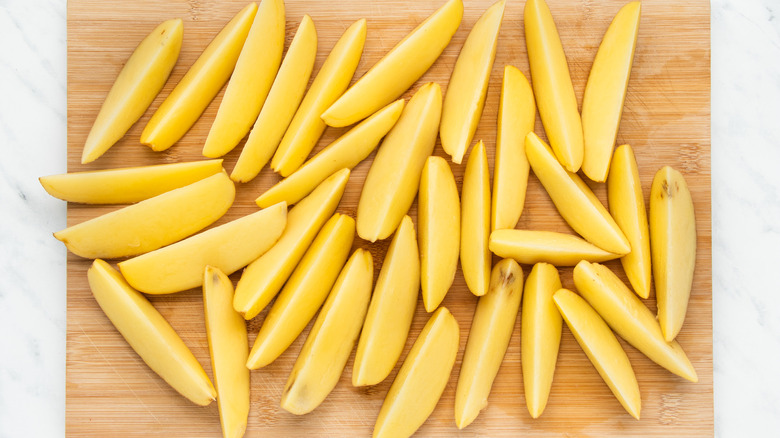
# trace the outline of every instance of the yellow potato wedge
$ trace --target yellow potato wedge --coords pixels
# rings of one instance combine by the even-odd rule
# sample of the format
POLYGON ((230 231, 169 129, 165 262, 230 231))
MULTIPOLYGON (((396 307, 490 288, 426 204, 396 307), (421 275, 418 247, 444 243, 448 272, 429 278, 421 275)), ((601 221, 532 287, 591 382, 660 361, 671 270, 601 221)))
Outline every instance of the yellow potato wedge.
POLYGON ((623 255, 629 253, 631 248, 627 239, 607 210, 583 180, 577 175, 566 170, 555 158, 551 150, 533 131, 526 136, 525 145, 526 153, 531 167, 549 195, 564 220, 579 234, 588 241, 606 251, 623 255))
POLYGON ((360 19, 354 23, 345 31, 324 62, 291 122, 278 148, 271 161, 271 166, 274 171, 285 177, 296 171, 304 162, 327 126, 320 116, 348 87, 361 57, 366 35, 366 19, 360 19))
POLYGON ((282 63, 267 97, 242 150, 238 160, 230 176, 235 182, 249 182, 256 176, 272 157, 303 98, 314 64, 317 48, 317 36, 313 21, 308 15, 304 15, 282 63))
POLYGON ((612 216, 629 241, 632 251, 621 258, 621 262, 625 272, 636 294, 642 298, 648 298, 650 293, 651 279, 651 259, 648 221, 639 173, 633 151, 628 144, 616 148, 610 167, 611 168, 607 182, 607 189, 609 209, 612 216))
POLYGON ((225 214, 233 202, 235 195, 235 186, 224 171, 199 181, 97 217, 54 233, 54 237, 63 242, 72 253, 85 258, 115 258, 132 256, 145 253, 175 242, 193 234, 209 225, 225 214))
POLYGON ((583 97, 581 117, 584 142, 584 153, 582 165, 582 172, 593 181, 606 182, 624 104, 636 45, 642 2, 634 1, 623 6, 616 15, 606 32, 594 59, 583 97))
POLYGON ((370 155, 385 135, 395 124, 402 113, 404 105, 403 100, 397 100, 351 129, 318 153, 292 174, 275 185, 262 194, 256 199, 256 203, 261 207, 283 201, 293 205, 306 196, 323 180, 340 169, 346 168, 351 169, 370 155))
POLYGON ((234 148, 249 131, 257 118, 264 103, 279 68, 281 62, 285 39, 285 9, 283 0, 262 0, 259 5, 251 27, 224 93, 221 103, 203 147, 203 155, 210 158, 221 157, 234 148))
POLYGON ((680 172, 667 166, 657 172, 652 183, 650 197, 649 224, 652 264, 658 308, 658 319, 666 341, 670 342, 675 338, 681 329, 686 315, 692 284, 696 259, 697 235, 693 201, 686 182, 680 172))
POLYGON ((615 336, 604 321, 583 298, 566 289, 561 289, 553 295, 555 303, 574 336, 600 375, 623 407, 630 415, 638 420, 640 418, 641 398, 637 381, 628 357, 615 336))
POLYGON ((231 76, 258 9, 257 4, 253 2, 244 7, 217 35, 155 112, 145 127, 140 138, 141 143, 147 145, 154 151, 162 151, 168 149, 186 134, 231 76))
POLYGON ((411 218, 405 216, 389 246, 378 278, 357 347, 352 376, 353 387, 379 384, 389 375, 399 358, 406 342, 416 308, 420 282, 418 248, 411 218))
POLYGON ((277 242, 285 228, 287 220, 287 204, 281 203, 213 228, 163 248, 121 262, 117 265, 127 280, 135 289, 148 294, 164 294, 182 291, 201 286, 205 267, 212 266, 229 275, 245 266, 262 255, 277 242))
POLYGON ((462 192, 460 259, 464 278, 469 289, 475 296, 482 296, 487 292, 490 280, 491 260, 492 256, 489 249, 490 229, 490 178, 486 151, 483 142, 479 141, 470 154, 463 178, 462 192))
POLYGON ((355 221, 350 217, 336 212, 322 228, 289 278, 267 315, 258 333, 246 364, 248 369, 256 369, 267 366, 282 354, 295 340, 314 316, 327 297, 349 254, 355 234, 355 221))
POLYGON ((431 156, 427 160, 422 172, 418 197, 418 214, 421 286, 422 297, 426 311, 430 313, 436 309, 445 297, 453 282, 457 269, 460 246, 460 233, 461 223, 459 194, 453 174, 447 162, 442 157, 431 156))
POLYGON ((454 163, 460 164, 472 140, 481 116, 487 93, 488 84, 496 53, 499 32, 505 8, 506 0, 499 0, 486 10, 471 30, 461 50, 454 67, 448 84, 442 110, 440 131, 441 145, 445 152, 451 156, 454 163))
POLYGON ((512 258, 522 264, 550 263, 555 266, 575 266, 580 260, 599 261, 604 261, 618 258, 622 255, 607 252, 574 235, 545 231, 511 229, 495 230, 491 233, 489 247, 490 251, 499 256, 512 258))
POLYGON ((363 239, 372 242, 385 239, 393 233, 411 206, 418 191, 421 174, 427 158, 434 151, 441 112, 442 98, 440 85, 432 82, 421 87, 409 101, 397 122, 384 139, 372 163, 365 180, 357 208, 357 233, 363 239))
POLYGON ((399 97, 408 89, 430 68, 446 47, 459 26, 463 15, 463 0, 448 0, 444 5, 426 19, 396 45, 322 114, 322 120, 330 126, 341 127, 353 124, 367 117, 399 97))
POLYGON ((359 335, 367 310, 371 296, 373 276, 373 262, 370 252, 364 249, 357 249, 346 263, 306 339, 288 379, 281 400, 281 408, 298 416, 310 412, 320 405, 337 384, 359 335))
POLYGON ((278 293, 321 228, 334 212, 340 201, 345 189, 350 173, 349 169, 342 169, 323 181, 312 193, 290 210, 287 216, 287 225, 278 242, 268 251, 247 266, 237 284, 233 307, 248 320, 254 318, 278 293))
POLYGON ((396 437, 407 437, 412 435, 427 419, 433 411, 447 384, 459 348, 459 325, 447 308, 441 306, 430 318, 414 343, 389 390, 379 413, 373 432, 373 438, 396 437))
POLYGON ((159 24, 137 47, 124 65, 108 94, 89 133, 82 152, 81 163, 85 164, 93 161, 102 155, 126 134, 129 129, 138 121, 162 89, 170 74, 178 58, 183 38, 183 24, 181 19, 172 19, 159 24))
POLYGON ((479 299, 473 318, 462 362, 455 397, 455 421, 458 428, 462 429, 472 423, 482 409, 486 408, 489 395, 495 378, 499 370, 510 341, 520 307, 523 290, 523 270, 513 259, 503 259, 492 268, 489 291, 479 299))
POLYGON ((493 181, 491 216, 491 231, 515 228, 523 210, 530 167, 525 152, 524 140, 528 133, 533 131, 536 117, 536 106, 533 95, 533 90, 524 75, 514 66, 505 66, 498 112, 498 122, 493 181))
POLYGON ((527 407, 532 418, 538 418, 543 413, 548 401, 555 371, 561 339, 563 322, 552 296, 562 287, 557 269, 553 265, 542 262, 534 265, 526 280, 523 296, 523 308, 521 316, 521 359, 524 389, 527 407))
POLYGON ((570 172, 576 172, 581 168, 584 151, 584 143, 581 118, 565 55, 559 35, 551 13, 544 0, 528 0, 524 7, 524 20, 526 43, 534 93, 541 120, 550 143, 557 159, 564 168, 570 172))
POLYGON ((149 367, 179 393, 197 405, 205 406, 214 401, 217 394, 211 382, 200 364, 172 327, 142 294, 132 288, 115 269, 101 259, 96 259, 89 269, 87 275, 90 288, 96 300, 105 314, 133 349, 149 367))
POLYGON ((666 342, 658 322, 653 314, 608 267, 599 264, 582 261, 574 268, 574 283, 582 296, 617 334, 652 360, 672 373, 694 382, 698 381, 697 374, 685 353, 676 341, 666 342))
POLYGON ((52 196, 70 202, 92 204, 126 204, 135 203, 190 184, 222 171, 222 159, 211 160, 100 170, 76 172, 40 177, 39 180, 44 189, 52 196))
POLYGON ((203 292, 205 323, 220 419, 223 437, 242 437, 246 429, 250 405, 250 374, 245 364, 248 353, 247 327, 245 321, 232 307, 233 293, 233 286, 229 278, 217 268, 207 266, 204 271, 203 284, 203 292))

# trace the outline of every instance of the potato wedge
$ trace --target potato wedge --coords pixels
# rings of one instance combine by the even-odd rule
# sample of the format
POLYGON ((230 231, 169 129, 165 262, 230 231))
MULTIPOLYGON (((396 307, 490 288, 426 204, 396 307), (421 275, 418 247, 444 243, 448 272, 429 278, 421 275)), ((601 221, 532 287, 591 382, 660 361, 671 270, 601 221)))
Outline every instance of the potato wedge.
POLYGON ((483 296, 487 291, 489 286, 491 265, 491 254, 489 249, 490 229, 490 178, 486 152, 483 142, 479 141, 470 154, 463 178, 462 190, 460 248, 460 258, 463 275, 469 289, 475 296, 483 296))

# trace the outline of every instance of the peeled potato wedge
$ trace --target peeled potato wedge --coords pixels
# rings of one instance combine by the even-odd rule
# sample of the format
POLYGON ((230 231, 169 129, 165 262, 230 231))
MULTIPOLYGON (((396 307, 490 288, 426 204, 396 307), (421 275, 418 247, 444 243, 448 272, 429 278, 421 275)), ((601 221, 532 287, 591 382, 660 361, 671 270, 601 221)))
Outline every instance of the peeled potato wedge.
POLYGON ((141 134, 140 141, 155 151, 163 151, 175 144, 193 125, 231 76, 258 9, 257 4, 253 2, 248 4, 228 22, 207 47, 152 116, 141 134))
POLYGON ((555 155, 562 166, 570 172, 577 172, 583 163, 584 144, 581 118, 564 51, 557 29, 545 0, 528 0, 524 7, 524 23, 526 43, 534 93, 541 120, 555 155))
POLYGON ((266 191, 255 200, 261 208, 284 200, 289 204, 295 204, 307 195, 326 178, 335 172, 343 168, 352 169, 363 160, 367 158, 378 145, 381 140, 395 124, 402 113, 404 101, 398 100, 379 111, 344 134, 319 152, 293 173, 266 191))
POLYGON ((462 193, 460 260, 464 278, 469 289, 475 296, 482 296, 487 292, 490 278, 491 262, 491 256, 489 248, 490 228, 490 178, 486 151, 483 142, 479 141, 471 151, 463 178, 462 193))
POLYGON ((350 173, 349 169, 342 169, 325 180, 310 194, 289 211, 287 218, 287 225, 278 242, 268 251, 247 266, 238 282, 234 299, 234 308, 248 320, 257 316, 279 292, 321 228, 334 212, 340 201, 345 189, 350 173))
POLYGON ((523 295, 523 310, 521 316, 521 359, 524 390, 527 407, 532 418, 538 418, 543 413, 548 401, 553 381, 561 339, 563 321, 552 297, 562 286, 557 269, 553 265, 541 262, 534 265, 526 280, 523 295))
POLYGON ((326 123, 319 117, 348 87, 360 60, 366 37, 366 19, 360 19, 351 25, 343 34, 329 54, 316 76, 291 122, 271 162, 273 170, 285 177, 296 171, 304 162, 325 130, 326 123))
POLYGON ((443 300, 454 280, 459 260, 461 222, 459 194, 453 174, 447 162, 442 157, 431 156, 427 160, 422 172, 418 196, 418 235, 420 254, 421 291, 425 308, 429 313, 435 310, 443 300))
POLYGON ((115 258, 133 256, 151 251, 180 240, 204 228, 225 214, 233 202, 235 195, 235 186, 224 171, 191 184, 97 217, 54 233, 54 237, 63 242, 72 253, 85 258, 115 258))
POLYGON ((631 248, 627 239, 607 210, 587 185, 577 174, 567 171, 555 158, 551 149, 532 131, 526 138, 525 143, 526 153, 531 167, 555 205, 557 210, 574 231, 591 243, 606 251, 622 255, 630 252, 631 248))
POLYGON ((341 127, 353 124, 372 114, 399 97, 431 67, 449 43, 461 21, 463 13, 463 0, 449 0, 405 37, 367 72, 322 114, 322 120, 330 126, 341 127))
POLYGON ((489 250, 498 256, 512 258, 523 264, 534 264, 542 262, 549 263, 555 266, 575 266, 580 260, 599 261, 604 261, 618 258, 622 255, 608 252, 597 247, 576 236, 562 233, 543 231, 512 229, 495 230, 490 236, 489 250))
POLYGON ((675 338, 681 329, 686 315, 692 284, 696 259, 696 226, 693 201, 686 182, 680 172, 667 166, 657 172, 652 183, 650 196, 649 223, 652 263, 658 309, 658 319, 666 341, 670 342, 675 338))
POLYGON ((535 128, 536 106, 531 86, 523 74, 515 66, 505 66, 498 112, 498 122, 494 165, 491 216, 491 231, 515 228, 523 211, 530 168, 525 152, 524 138, 535 128))
POLYGON ((124 65, 107 96, 89 133, 82 152, 81 163, 86 164, 98 158, 126 134, 133 124, 138 121, 164 86, 178 58, 183 38, 183 24, 181 19, 172 19, 164 22, 156 27, 138 46, 124 65))
POLYGON ((222 171, 222 159, 134 167, 91 171, 76 172, 40 177, 39 180, 44 189, 52 196, 70 202, 92 204, 126 204, 135 203, 190 184, 222 171))
POLYGON ((641 407, 641 398, 636 377, 628 357, 615 336, 604 321, 583 298, 566 289, 561 289, 553 295, 555 303, 575 338, 598 372, 625 410, 633 417, 639 420, 641 407))
POLYGON ((287 220, 287 204, 281 203, 224 224, 160 249, 120 262, 118 266, 126 279, 135 289, 148 294, 164 294, 182 291, 201 286, 205 267, 211 266, 229 275, 245 266, 259 257, 276 243, 284 231, 287 220))
POLYGON ((457 428, 462 429, 472 423, 482 409, 486 407, 489 394, 508 347, 519 311, 523 289, 523 270, 513 259, 504 259, 493 267, 491 274, 490 287, 487 293, 479 298, 473 318, 461 366, 455 397, 455 420, 457 428))
POLYGON ((418 248, 411 219, 407 215, 402 221, 388 249, 375 286, 356 352, 352 375, 352 386, 364 386, 378 384, 389 375, 402 353, 413 319, 417 303, 420 280, 420 268, 418 256, 418 248))
POLYGON ((355 221, 351 217, 336 213, 324 225, 298 264, 270 309, 256 337, 246 365, 250 369, 256 369, 267 366, 279 357, 295 340, 303 331, 326 299, 343 266, 346 261, 353 242, 355 231, 355 221))
POLYGON ((377 418, 373 433, 373 438, 392 437, 407 437, 412 435, 427 419, 435 408, 449 379, 459 346, 459 325, 447 308, 441 306, 430 318, 414 343, 390 388, 377 418))
POLYGON ((410 208, 418 191, 421 174, 427 158, 433 151, 436 141, 438 126, 441 114, 442 97, 440 85, 432 82, 422 86, 409 101, 398 120, 382 142, 367 174, 360 197, 357 209, 357 233, 363 239, 372 242, 390 237, 410 208))
POLYGON ((581 294, 616 333, 656 363, 673 373, 693 382, 698 382, 697 374, 685 353, 676 341, 666 342, 658 322, 652 313, 625 285, 608 267, 599 264, 582 261, 574 268, 574 283, 581 294))
POLYGON ((235 182, 249 182, 256 176, 272 157, 303 98, 314 64, 317 48, 317 34, 312 20, 308 15, 304 15, 282 63, 267 97, 242 150, 238 160, 230 176, 235 182))
POLYGON ((593 181, 602 182, 606 181, 624 105, 637 39, 642 2, 634 1, 625 5, 619 10, 606 32, 593 62, 583 98, 581 115, 584 144, 584 153, 582 165, 582 172, 593 181))
POLYGON ((460 52, 449 80, 442 110, 440 133, 442 149, 451 156, 454 163, 460 164, 472 140, 481 116, 487 93, 488 84, 496 54, 499 32, 507 0, 499 0, 486 10, 471 30, 460 52))
POLYGON ((247 330, 245 320, 232 308, 233 286, 229 278, 217 268, 206 266, 203 276, 203 294, 205 323, 218 406, 223 437, 242 437, 246 429, 250 407, 250 374, 245 364, 248 353, 247 330))
POLYGON ((149 367, 179 393, 197 405, 206 406, 216 399, 217 394, 211 382, 200 364, 172 327, 142 294, 135 290, 122 278, 121 274, 104 261, 97 258, 89 269, 87 275, 90 288, 96 300, 105 314, 133 349, 149 367))
POLYGON ((373 277, 373 262, 370 252, 364 249, 357 249, 349 259, 339 275, 298 356, 288 379, 281 400, 281 408, 298 416, 310 412, 320 405, 337 384, 359 335, 370 301, 373 277))
POLYGON ((628 144, 616 148, 610 167, 609 177, 607 181, 607 194, 610 213, 626 236, 631 247, 631 251, 620 259, 625 272, 636 294, 645 299, 649 297, 652 277, 649 226, 638 168, 633 151, 628 144))
POLYGON ((203 155, 212 158, 221 157, 234 148, 249 131, 261 110, 279 68, 281 62, 285 39, 285 9, 283 0, 262 0, 259 6, 225 91, 221 102, 203 147, 203 155))

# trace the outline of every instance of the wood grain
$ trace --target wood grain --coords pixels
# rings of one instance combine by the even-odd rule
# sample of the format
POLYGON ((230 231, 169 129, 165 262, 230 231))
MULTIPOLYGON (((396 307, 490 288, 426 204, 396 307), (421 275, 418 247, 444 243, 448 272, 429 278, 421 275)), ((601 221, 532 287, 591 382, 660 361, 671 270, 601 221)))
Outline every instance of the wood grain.
MULTIPOLYGON (((454 427, 453 410, 455 385, 476 299, 467 291, 461 272, 443 304, 451 310, 461 327, 461 350, 449 383, 434 413, 418 432, 419 436, 712 436, 713 428, 710 173, 710 69, 709 3, 705 1, 645 0, 643 6, 637 49, 618 141, 634 146, 646 198, 655 171, 664 165, 673 165, 685 175, 694 198, 698 233, 698 249, 694 287, 686 322, 678 339, 698 371, 700 383, 692 384, 665 371, 623 342, 641 385, 643 409, 641 421, 636 421, 623 411, 566 328, 550 400, 542 418, 532 421, 525 406, 521 375, 519 321, 486 409, 471 426, 460 432, 454 427)), ((202 159, 200 152, 222 96, 218 96, 188 134, 170 150, 157 154, 137 141, 145 123, 215 34, 246 2, 231 0, 139 0, 123 2, 100 0, 69 0, 68 11, 68 169, 73 171, 202 159), (139 123, 109 152, 90 165, 78 164, 85 138, 114 79, 139 41, 161 21, 175 17, 184 18, 185 32, 181 55, 168 83, 139 123)), ((90 294, 85 274, 90 261, 68 254, 66 427, 68 436, 218 436, 220 432, 216 404, 198 408, 180 396, 144 365, 105 317, 90 294)), ((274 364, 252 373, 251 409, 247 436, 369 436, 386 391, 399 366, 384 383, 365 389, 351 388, 351 358, 338 386, 317 410, 300 418, 279 409, 280 394, 304 339, 303 335, 274 364)), ((287 0, 287 45, 304 13, 311 15, 317 28, 319 43, 316 70, 351 21, 368 18, 368 37, 357 75, 362 75, 382 55, 444 1, 307 1, 287 0)), ((575 90, 580 100, 601 37, 623 1, 549 0, 568 58, 575 90)), ((487 143, 492 169, 498 102, 503 66, 510 63, 529 75, 522 23, 523 1, 510 1, 507 6, 483 117, 476 135, 487 143)), ((199 289, 168 296, 151 299, 211 375, 199 289)), ((423 82, 437 81, 444 89, 465 36, 491 1, 466 0, 464 20, 448 48, 428 73, 406 94, 407 99, 423 82)), ((517 227, 570 232, 535 177, 531 175, 525 210, 517 227)), ((257 210, 253 199, 279 179, 267 168, 253 182, 239 186, 235 204, 219 224, 257 210)), ((354 216, 362 183, 373 156, 356 167, 338 211, 354 216)), ((75 224, 115 208, 68 205, 68 224, 75 224)), ((356 238, 355 246, 370 249, 378 271, 388 242, 371 245, 356 238)), ((420 300, 406 351, 428 319, 420 300)), ((345 130, 329 128, 316 148, 323 148, 345 130)), ((240 146, 226 156, 225 168, 230 172, 240 153, 240 146)), ((251 343, 264 317, 265 312, 249 323, 251 343)), ((564 286, 573 287, 571 269, 561 269, 564 286)), ((591 184, 598 196, 605 202, 605 184, 591 184)), ((465 165, 452 165, 459 186, 465 165)), ((607 264, 626 279, 617 261, 607 264)), ((416 219, 416 202, 409 214, 416 219)), ((537 119, 536 133, 544 133, 537 119)), ((647 304, 655 310, 653 295, 647 304)), ((444 155, 439 144, 434 153, 444 155)))

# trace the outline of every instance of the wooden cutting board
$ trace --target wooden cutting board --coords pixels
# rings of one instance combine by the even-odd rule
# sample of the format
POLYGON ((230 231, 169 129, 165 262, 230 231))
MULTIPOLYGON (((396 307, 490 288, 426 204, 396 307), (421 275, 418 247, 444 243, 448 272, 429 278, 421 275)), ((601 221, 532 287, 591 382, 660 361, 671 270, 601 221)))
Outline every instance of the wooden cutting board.
MULTIPOLYGON (((521 374, 519 320, 487 407, 472 425, 460 432, 454 427, 453 404, 457 376, 476 300, 466 289, 461 272, 443 304, 451 310, 461 327, 461 348, 448 385, 434 413, 418 432, 419 436, 640 436, 700 436, 713 434, 710 158, 710 68, 709 1, 645 0, 635 58, 618 141, 634 146, 646 198, 654 173, 665 164, 681 170, 690 185, 696 209, 698 248, 694 286, 686 322, 678 339, 698 371, 700 382, 692 384, 667 372, 624 343, 640 384, 643 405, 641 422, 633 419, 619 405, 566 328, 549 403, 542 417, 533 421, 526 410, 521 374)), ((245 5, 245 0, 139 0, 123 2, 100 0, 69 0, 68 11, 68 171, 197 160, 222 96, 218 96, 187 135, 167 152, 155 153, 138 142, 146 121, 222 26, 245 5), (120 69, 139 41, 163 20, 181 16, 185 29, 182 52, 168 83, 139 123, 106 155, 90 165, 79 164, 82 147, 101 104, 120 69)), ((216 404, 199 408, 183 398, 145 366, 99 309, 88 288, 86 273, 90 261, 68 254, 66 433, 71 436, 219 436, 220 430, 216 404)), ((273 364, 252 374, 251 408, 247 436, 370 436, 379 408, 399 366, 386 381, 372 388, 356 389, 351 386, 351 357, 339 384, 322 405, 309 415, 297 417, 279 409, 279 399, 289 372, 305 337, 305 333, 273 364)), ((347 25, 359 18, 368 18, 368 35, 357 77, 445 1, 357 0, 323 1, 288 0, 286 6, 288 45, 303 14, 309 14, 316 24, 319 40, 316 71, 347 25)), ((625 1, 549 0, 567 55, 576 94, 581 98, 595 52, 611 19, 625 1)), ((529 75, 522 19, 524 1, 510 0, 507 6, 483 117, 475 138, 486 141, 492 167, 500 86, 504 64, 512 64, 529 75)), ((199 289, 151 299, 176 329, 210 375, 210 365, 199 289)), ((462 25, 439 60, 405 97, 409 97, 423 82, 436 81, 445 89, 451 70, 470 29, 491 1, 467 0, 462 25)), ((570 232, 533 174, 519 228, 570 232)), ((267 168, 253 182, 238 186, 235 204, 217 225, 257 210, 253 199, 279 179, 267 168)), ((356 167, 338 211, 354 216, 357 202, 372 156, 356 167)), ((117 208, 73 205, 68 208, 69 226, 117 208)), ((379 271, 388 242, 371 244, 356 238, 355 247, 369 248, 379 271)), ((403 358, 427 319, 420 300, 403 358)), ((328 128, 316 149, 321 149, 346 130, 328 128)), ((265 317, 265 312, 249 323, 251 343, 265 317)), ((240 146, 225 157, 225 168, 231 171, 241 150, 240 146)), ((573 288, 571 268, 560 269, 564 286, 573 288)), ((598 196, 605 202, 605 185, 591 184, 598 196)), ((459 186, 465 165, 452 165, 459 186)), ((625 278, 618 262, 607 264, 625 278)), ((537 120, 536 133, 543 134, 541 123, 537 120)), ((416 202, 409 214, 416 219, 416 202)), ((647 303, 655 311, 653 296, 647 303)), ((435 153, 444 156, 438 144, 435 153)))

